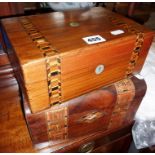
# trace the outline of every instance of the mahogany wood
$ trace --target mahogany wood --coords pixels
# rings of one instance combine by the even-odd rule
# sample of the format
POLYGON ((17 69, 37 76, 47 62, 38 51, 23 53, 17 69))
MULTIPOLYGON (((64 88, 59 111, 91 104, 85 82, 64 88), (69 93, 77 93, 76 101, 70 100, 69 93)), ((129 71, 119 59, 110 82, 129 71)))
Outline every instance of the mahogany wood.
POLYGON ((10 65, 6 65, 1 67, 0 68, 0 80, 2 78, 6 78, 6 77, 10 78, 14 76, 13 70, 11 66, 10 65))
POLYGON ((21 111, 20 99, 19 95, 17 82, 14 76, 12 67, 11 66, 6 55, 6 53, 5 53, 0 54, 0 105, 0 152, 6 153, 17 152, 35 152, 35 151, 32 146, 32 144, 27 128, 26 123, 24 119, 22 109, 21 111))
POLYGON ((55 104, 59 104, 63 102, 93 90, 112 83, 122 79, 130 74, 139 72, 142 67, 148 52, 153 36, 153 32, 134 22, 120 15, 111 12, 103 8, 92 8, 88 10, 60 12, 51 13, 40 15, 34 15, 25 17, 11 18, 5 19, 2 21, 3 27, 7 35, 11 45, 8 47, 8 51, 10 59, 17 75, 16 76, 22 88, 26 93, 30 107, 30 110, 34 113, 46 109, 55 104), (89 45, 84 42, 82 38, 93 35, 100 35, 106 39, 106 42, 92 45, 89 45), (105 71, 97 76, 95 73, 95 68, 101 64, 105 65, 105 71), (125 33, 118 35, 111 35, 110 31, 122 29, 125 33), (80 26, 74 27, 70 26, 70 22, 78 22, 80 26))
POLYGON ((102 132, 89 135, 89 137, 86 137, 74 140, 67 143, 67 142, 63 144, 63 147, 61 147, 58 145, 57 145, 54 147, 44 147, 40 150, 37 151, 44 152, 52 152, 61 153, 65 152, 70 153, 79 153, 80 151, 81 146, 82 146, 91 142, 95 143, 94 144, 94 150, 93 148, 92 152, 97 152, 95 153, 104 152, 108 153, 113 152, 127 152, 132 139, 131 136, 131 130, 132 124, 128 125, 130 126, 124 126, 123 128, 115 130, 114 129, 112 133, 108 132, 102 132), (125 144, 124 142, 123 144, 125 138, 126 140, 125 144), (116 142, 118 142, 117 144, 116 146, 116 142), (125 146, 124 147, 124 148, 121 147, 125 146), (110 147, 112 148, 109 148, 110 147))
POLYGON ((15 15, 19 14, 23 14, 24 12, 24 7, 23 3, 19 2, 18 3, 16 2, 1 2, 0 5, 0 15, 1 17, 15 15))
POLYGON ((2 51, 1 53, 0 51, 0 82, 1 80, 0 84, 0 88, 3 89, 3 87, 9 86, 13 84, 14 84, 15 80, 14 77, 13 68, 12 68, 8 59, 8 58, 7 54, 2 51), (9 79, 8 81, 5 79, 9 79))
POLYGON ((2 66, 10 64, 10 62, 9 62, 7 54, 2 51, 4 50, 0 50, 0 66, 2 66))
POLYGON ((16 78, 6 78, 2 80, 0 80, 0 136, 1 136, 0 141, 0 152, 6 153, 10 153, 15 152, 13 153, 20 152, 35 152, 35 150, 33 148, 32 144, 23 115, 21 108, 17 82, 15 79, 16 78), (3 87, 1 87, 2 83, 3 85, 3 87))
POLYGON ((130 78, 132 79, 125 79, 119 82, 117 82, 107 87, 104 87, 68 101, 56 106, 53 106, 50 108, 41 112, 35 113, 31 113, 27 100, 28 99, 24 97, 25 115, 32 140, 34 144, 37 149, 48 148, 53 151, 57 148, 58 150, 65 145, 69 144, 78 139, 81 140, 87 138, 91 141, 90 135, 97 134, 101 135, 112 132, 129 125, 133 122, 133 118, 146 91, 146 85, 144 80, 140 80, 135 77, 130 78))
POLYGON ((126 134, 128 135, 122 136, 122 137, 118 139, 113 141, 112 143, 107 143, 109 144, 103 145, 101 146, 96 149, 93 150, 93 153, 108 153, 106 152, 115 153, 122 153, 126 152, 126 154, 130 146, 132 139, 132 135, 130 134, 126 134))

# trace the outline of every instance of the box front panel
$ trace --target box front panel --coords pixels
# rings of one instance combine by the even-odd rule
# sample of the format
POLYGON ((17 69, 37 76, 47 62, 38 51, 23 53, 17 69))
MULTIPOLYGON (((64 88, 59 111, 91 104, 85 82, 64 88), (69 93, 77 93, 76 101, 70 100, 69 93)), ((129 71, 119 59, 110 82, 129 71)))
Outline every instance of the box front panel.
POLYGON ((135 38, 131 39, 133 40, 122 40, 122 44, 118 43, 117 42, 108 46, 101 47, 99 46, 94 48, 93 46, 88 49, 84 49, 78 50, 70 54, 70 53, 67 54, 61 57, 61 78, 62 86, 61 84, 62 96, 62 100, 67 100, 76 96, 83 94, 101 86, 108 85, 125 77, 126 72, 131 55, 132 52, 134 47, 135 42, 135 38), (101 72, 95 72, 99 70, 96 70, 101 66, 103 66, 103 71, 101 67, 101 72))

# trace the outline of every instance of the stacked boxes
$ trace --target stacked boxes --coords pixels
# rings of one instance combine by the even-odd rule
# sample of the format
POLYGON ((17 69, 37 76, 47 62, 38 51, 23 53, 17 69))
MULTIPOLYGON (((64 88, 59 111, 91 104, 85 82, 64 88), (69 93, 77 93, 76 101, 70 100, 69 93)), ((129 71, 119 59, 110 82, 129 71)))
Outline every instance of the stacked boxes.
POLYGON ((53 146, 57 144, 94 133, 105 131, 110 131, 118 128, 127 123, 131 123, 140 102, 145 93, 146 88, 143 80, 136 79, 133 75, 138 73, 141 69, 143 65, 153 38, 153 32, 134 22, 126 18, 111 12, 103 8, 98 7, 87 10, 80 10, 50 13, 46 14, 4 19, 2 22, 3 28, 7 36, 10 43, 8 47, 8 53, 23 95, 26 118, 32 139, 35 144, 48 142, 53 146))

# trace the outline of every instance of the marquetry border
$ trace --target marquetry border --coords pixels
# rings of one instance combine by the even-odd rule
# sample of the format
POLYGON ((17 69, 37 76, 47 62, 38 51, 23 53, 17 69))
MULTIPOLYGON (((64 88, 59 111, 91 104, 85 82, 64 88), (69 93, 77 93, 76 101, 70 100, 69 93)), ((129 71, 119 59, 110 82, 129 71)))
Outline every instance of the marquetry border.
POLYGON ((48 137, 49 141, 53 142, 55 141, 64 140, 68 138, 68 110, 67 106, 65 107, 60 107, 57 109, 51 109, 51 110, 46 112, 47 123, 47 127, 48 137))
POLYGON ((116 91, 117 95, 117 99, 112 115, 110 121, 108 129, 109 127, 109 129, 121 126, 125 118, 127 112, 131 103, 133 100, 135 96, 135 88, 134 84, 130 78, 126 78, 128 79, 125 79, 115 83, 114 84, 116 91))
POLYGON ((47 74, 48 88, 49 95, 50 105, 60 104, 61 102, 61 60, 59 55, 57 54, 59 53, 51 44, 41 33, 30 20, 26 17, 20 17, 19 19, 23 27, 32 40, 35 45, 41 50, 45 59, 46 65, 47 74))
POLYGON ((134 48, 132 53, 131 56, 127 69, 125 75, 127 77, 131 75, 136 65, 137 61, 139 57, 139 54, 142 49, 142 47, 144 40, 144 33, 139 31, 138 29, 131 25, 129 25, 123 21, 115 17, 111 17, 111 15, 109 18, 112 23, 125 29, 129 32, 133 34, 137 35, 137 36, 134 48))
POLYGON ((139 32, 137 35, 136 42, 135 41, 135 46, 131 55, 130 61, 129 62, 128 67, 126 71, 126 76, 130 76, 132 73, 135 67, 138 60, 140 51, 141 51, 144 40, 144 33, 139 32))

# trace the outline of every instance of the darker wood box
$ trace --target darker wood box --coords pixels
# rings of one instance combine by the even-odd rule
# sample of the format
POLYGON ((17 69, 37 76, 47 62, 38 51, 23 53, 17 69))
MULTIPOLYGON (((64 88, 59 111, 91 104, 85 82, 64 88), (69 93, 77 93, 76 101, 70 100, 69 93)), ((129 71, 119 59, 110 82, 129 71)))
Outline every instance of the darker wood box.
POLYGON ((24 103, 25 115, 30 134, 35 147, 38 149, 50 149, 51 152, 64 152, 63 148, 69 149, 67 152, 75 146, 78 147, 86 142, 95 141, 94 135, 101 138, 101 136, 109 134, 133 123, 133 119, 135 114, 146 91, 146 85, 144 80, 140 80, 135 77, 127 78, 112 84, 112 85, 98 89, 86 94, 79 97, 75 98, 56 106, 53 106, 50 108, 41 112, 35 113, 31 113, 30 109, 27 103, 27 98, 24 99, 24 103))
POLYGON ((92 8, 88 10, 81 10, 62 12, 57 12, 46 14, 4 19, 2 21, 3 28, 7 36, 10 43, 8 46, 8 53, 18 80, 27 97, 30 108, 33 113, 46 109, 54 105, 59 104, 68 100, 117 81, 136 73, 140 71, 147 55, 153 36, 153 32, 134 22, 120 15, 111 12, 103 8, 97 7, 99 8, 92 8))

